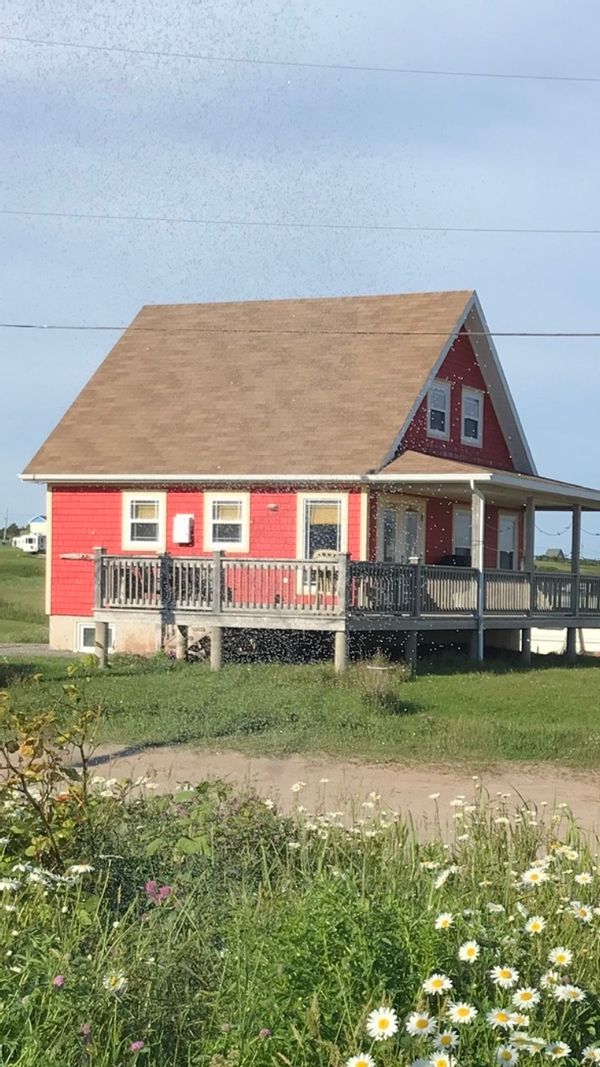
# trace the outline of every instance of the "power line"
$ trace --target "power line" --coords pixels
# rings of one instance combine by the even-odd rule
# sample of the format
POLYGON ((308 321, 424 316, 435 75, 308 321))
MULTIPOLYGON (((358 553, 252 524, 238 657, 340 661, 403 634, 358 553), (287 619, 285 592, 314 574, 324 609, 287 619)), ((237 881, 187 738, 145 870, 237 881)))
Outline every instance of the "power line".
POLYGON ((173 59, 182 59, 222 64, 291 68, 415 76, 522 81, 578 83, 600 84, 600 76, 586 76, 457 70, 367 65, 361 64, 325 63, 305 61, 227 56, 153 49, 145 49, 111 45, 102 45, 59 40, 51 40, 9 35, 0 35, 1 41, 54 48, 64 48, 105 53, 173 59))
MULTIPOLYGON (((107 331, 120 331, 167 334, 178 333, 211 334, 307 335, 330 336, 417 337, 448 337, 448 330, 425 331, 413 330, 342 330, 296 329, 282 328, 278 329, 186 326, 181 326, 175 323, 165 327, 128 324, 113 325, 97 324, 0 322, 0 328, 17 330, 102 332, 107 331)), ((468 330, 469 337, 505 338, 570 339, 600 339, 600 331, 484 331, 468 330)), ((167 305, 174 307, 179 305, 167 305)))
POLYGON ((427 225, 423 226, 356 223, 307 222, 288 220, 271 220, 203 218, 191 216, 163 216, 31 210, 0 208, 0 216, 13 217, 29 217, 102 221, 153 223, 258 228, 285 228, 301 230, 321 230, 426 233, 452 233, 475 234, 573 236, 600 236, 600 228, 534 227, 498 227, 427 225))

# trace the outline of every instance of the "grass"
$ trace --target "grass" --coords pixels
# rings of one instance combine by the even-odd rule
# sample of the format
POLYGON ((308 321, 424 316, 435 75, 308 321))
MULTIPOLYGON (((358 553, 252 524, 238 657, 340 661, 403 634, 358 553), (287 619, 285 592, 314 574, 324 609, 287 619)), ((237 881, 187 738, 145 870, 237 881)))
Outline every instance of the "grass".
MULTIPOLYGON (((372 691, 372 678, 363 666, 355 664, 344 676, 336 677, 328 663, 297 666, 268 664, 230 665, 215 675, 203 664, 177 664, 162 657, 146 661, 117 656, 108 672, 98 672, 87 659, 86 700, 102 705, 101 740, 124 746, 186 744, 274 756, 296 753, 321 754, 343 758, 435 764, 466 764, 480 768, 504 761, 555 762, 575 768, 596 768, 600 761, 600 660, 588 659, 572 669, 557 665, 561 660, 535 656, 533 669, 511 668, 509 659, 489 660, 485 670, 474 672, 466 661, 444 659, 421 664, 419 676, 412 681, 393 681, 382 693, 372 691)), ((0 685, 9 685, 15 707, 37 709, 60 697, 72 660, 49 659, 0 663, 0 685)))
POLYGON ((44 589, 45 557, 26 554, 19 550, 0 545, 0 643, 40 643, 48 641, 48 628, 44 605, 44 589))

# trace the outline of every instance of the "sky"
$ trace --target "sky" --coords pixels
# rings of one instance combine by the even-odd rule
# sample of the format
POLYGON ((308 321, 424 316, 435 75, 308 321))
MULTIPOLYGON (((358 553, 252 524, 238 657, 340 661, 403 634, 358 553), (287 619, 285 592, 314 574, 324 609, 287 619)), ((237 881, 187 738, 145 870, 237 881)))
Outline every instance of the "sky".
MULTIPOLYGON (((600 77, 597 52, 600 10, 595 0, 503 0, 502 5, 460 0, 214 0, 166 3, 16 0, 2 9, 0 35, 88 45, 202 54, 214 59, 164 58, 0 40, 0 210, 190 217, 220 222, 216 225, 0 216, 0 322, 125 326, 143 304, 476 288, 492 331, 600 331, 597 285, 600 236, 274 228, 247 224, 270 221, 365 225, 600 229, 599 82, 463 78, 229 63, 227 57, 363 66, 600 77)), ((17 480, 21 471, 119 336, 119 332, 0 330, 0 518, 23 523, 43 508, 43 491, 17 480)), ((496 344, 540 473, 590 486, 600 486, 600 340, 500 338, 496 344)), ((569 543, 564 515, 539 515, 536 549, 569 543)), ((583 554, 600 557, 600 516, 584 516, 583 554)))

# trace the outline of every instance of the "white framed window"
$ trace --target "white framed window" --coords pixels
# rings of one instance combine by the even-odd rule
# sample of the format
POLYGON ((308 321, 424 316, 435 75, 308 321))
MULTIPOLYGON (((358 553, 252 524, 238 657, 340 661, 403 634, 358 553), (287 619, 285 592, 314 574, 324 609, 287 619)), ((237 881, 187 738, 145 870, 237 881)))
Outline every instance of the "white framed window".
POLYGON ((454 508, 453 517, 453 554, 463 559, 471 560, 472 542, 472 525, 471 510, 467 508, 454 508))
POLYGON ((123 493, 123 520, 122 541, 124 549, 136 549, 141 552, 148 550, 157 551, 164 551, 166 532, 166 497, 164 492, 155 492, 131 492, 123 493))
POLYGON ((498 542, 497 565, 499 569, 512 571, 517 569, 517 561, 518 519, 515 514, 508 514, 500 513, 498 517, 498 542))
POLYGON ((463 387, 462 394, 461 433, 461 443, 481 448, 483 440, 483 420, 484 394, 479 390, 463 387))
POLYGON ((450 433, 450 412, 451 386, 450 382, 442 380, 435 380, 428 393, 427 418, 427 436, 448 440, 450 433))
POLYGON ((244 553, 249 551, 249 502, 250 498, 248 493, 206 493, 204 497, 204 550, 236 550, 244 553))
POLYGON ((297 559, 311 559, 328 558, 321 553, 346 552, 348 539, 348 494, 313 493, 315 494, 298 494, 297 537, 297 559))
MULTIPOLYGON (((95 624, 79 622, 76 627, 76 651, 86 653, 95 653, 95 624)), ((114 628, 112 624, 108 624, 108 651, 114 651, 114 628)))

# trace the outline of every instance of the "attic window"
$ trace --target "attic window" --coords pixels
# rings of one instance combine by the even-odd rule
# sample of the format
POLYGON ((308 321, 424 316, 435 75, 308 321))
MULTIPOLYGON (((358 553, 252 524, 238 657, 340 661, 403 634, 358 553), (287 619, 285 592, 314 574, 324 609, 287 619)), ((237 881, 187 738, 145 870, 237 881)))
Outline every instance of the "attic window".
POLYGON ((483 393, 478 390, 463 387, 462 396, 462 425, 461 442, 465 444, 481 447, 483 436, 483 393))
POLYGON ((448 440, 449 436, 450 410, 450 383, 446 381, 436 380, 428 392, 427 435, 429 436, 448 440))

